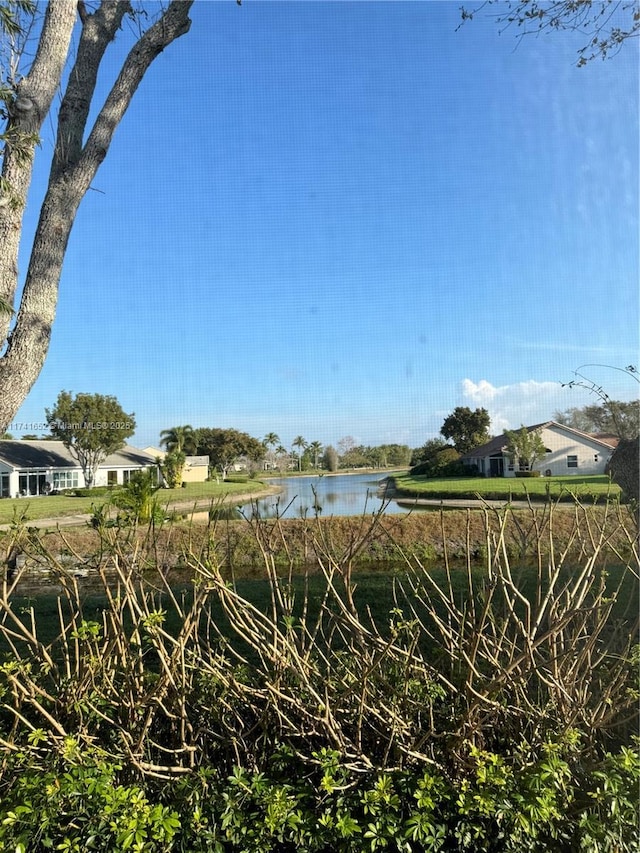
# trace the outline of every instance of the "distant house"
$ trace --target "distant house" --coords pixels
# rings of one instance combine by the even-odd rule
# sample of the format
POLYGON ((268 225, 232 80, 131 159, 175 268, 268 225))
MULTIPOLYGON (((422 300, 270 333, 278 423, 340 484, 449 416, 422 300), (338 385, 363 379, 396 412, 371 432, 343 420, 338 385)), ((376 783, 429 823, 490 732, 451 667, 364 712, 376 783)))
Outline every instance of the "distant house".
MULTIPOLYGON (((182 481, 187 483, 194 482, 204 482, 208 479, 209 473, 209 455, 201 456, 186 456, 185 460, 185 464, 182 475, 182 481)), ((146 447, 143 452, 150 454, 156 459, 162 460, 167 452, 154 447, 146 447)))
MULTIPOLYGON (((37 440, 0 440, 0 497, 36 496, 65 489, 85 487, 85 481, 81 467, 61 441, 37 440)), ((99 467, 96 476, 94 486, 121 485, 127 483, 134 472, 149 469, 157 470, 155 457, 126 444, 122 449, 108 456, 99 467)))
MULTIPOLYGON (((582 476, 604 474, 608 462, 618 442, 618 438, 611 435, 588 434, 552 421, 526 427, 529 432, 538 431, 546 448, 546 455, 535 463, 534 468, 547 476, 574 475, 582 476)), ((480 474, 489 477, 515 477, 518 464, 513 462, 506 453, 506 440, 503 434, 476 448, 462 457, 461 461, 468 466, 475 466, 480 474)))

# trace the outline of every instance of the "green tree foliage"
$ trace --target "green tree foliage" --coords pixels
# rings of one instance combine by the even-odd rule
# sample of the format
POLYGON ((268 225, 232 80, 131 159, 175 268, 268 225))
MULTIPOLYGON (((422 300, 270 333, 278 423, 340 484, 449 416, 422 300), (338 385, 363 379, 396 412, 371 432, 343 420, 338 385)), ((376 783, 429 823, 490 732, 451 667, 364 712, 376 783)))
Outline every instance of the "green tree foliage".
POLYGON ((190 30, 189 13, 193 0, 174 0, 165 4, 152 4, 139 14, 127 0, 103 0, 93 3, 63 1, 38 4, 21 0, 1 0, 0 7, 0 121, 4 121, 0 141, 0 399, 0 433, 6 429, 40 373, 47 354, 58 302, 58 291, 65 255, 77 211, 110 147, 113 137, 148 69, 165 48, 190 30), (47 155, 48 145, 38 149, 42 127, 55 138, 47 187, 38 212, 29 219, 38 222, 34 235, 23 229, 24 215, 36 160, 47 155), (109 49, 119 32, 123 38, 135 33, 130 51, 120 49, 122 61, 112 60, 109 49), (101 104, 94 103, 98 79, 110 89, 101 104), (20 281, 18 255, 27 258, 24 281, 20 281), (113 72, 110 85, 107 72, 113 72))
POLYGON ((378 448, 381 454, 380 466, 384 467, 404 467, 410 465, 411 454, 411 450, 409 446, 404 444, 390 443, 392 444, 381 444, 378 448))
POLYGON ((325 449, 322 462, 324 468, 328 471, 333 473, 337 471, 339 467, 339 458, 337 450, 332 445, 328 445, 325 449))
POLYGON ((520 471, 532 471, 537 461, 544 457, 546 453, 546 448, 539 432, 535 430, 530 430, 523 426, 518 431, 505 431, 506 453, 520 471))
POLYGON ((413 467, 423 462, 428 461, 434 457, 436 453, 451 446, 443 439, 439 438, 434 438, 426 441, 422 447, 413 450, 409 464, 413 467))
POLYGON ((164 514, 155 497, 158 487, 156 470, 150 469, 145 471, 137 471, 132 474, 128 483, 113 496, 113 504, 125 513, 120 517, 119 521, 146 523, 154 518, 160 522, 164 514))
POLYGON ((277 447, 280 443, 280 437, 275 432, 271 431, 272 432, 267 433, 263 440, 265 447, 273 449, 277 447))
POLYGON ((277 467, 278 461, 278 453, 277 449, 281 443, 280 438, 275 432, 271 431, 265 435, 262 441, 266 451, 265 456, 265 460, 268 464, 268 467, 273 468, 277 467))
POLYGON ((172 450, 168 452, 160 462, 160 469, 168 488, 176 488, 181 485, 184 467, 186 460, 186 456, 184 452, 176 447, 172 450))
POLYGON ((198 455, 209 455, 209 464, 212 469, 220 472, 224 480, 226 479, 229 468, 242 456, 256 462, 264 457, 264 443, 244 432, 229 428, 199 428, 197 432, 198 442, 196 450, 198 455))
POLYGON ((455 448, 460 454, 464 454, 481 445, 489 440, 490 415, 485 408, 477 408, 473 411, 467 407, 456 407, 443 423, 440 432, 444 437, 451 440, 455 448))
POLYGON ((409 465, 411 457, 411 448, 407 445, 394 443, 373 446, 367 445, 356 445, 351 437, 341 440, 340 467, 345 469, 370 467, 372 468, 405 467, 409 465))
POLYGON ((187 455, 194 455, 196 450, 198 441, 197 433, 191 425, 183 425, 164 430, 160 433, 160 445, 170 452, 175 450, 183 452, 187 455))
POLYGON ((317 469, 320 455, 322 452, 323 446, 321 442, 316 440, 317 441, 309 442, 308 449, 311 456, 313 467, 317 469))
POLYGON ((636 438, 640 432, 640 399, 627 402, 607 399, 600 404, 593 404, 580 407, 572 407, 562 411, 556 411, 553 416, 554 420, 562 424, 588 433, 603 434, 609 434, 628 439, 636 438))
POLYGON ((340 467, 344 469, 359 468, 368 467, 371 463, 369 458, 366 452, 367 448, 362 445, 356 445, 348 448, 347 450, 340 454, 340 467))
POLYGON ((297 448, 298 471, 302 471, 302 456, 303 452, 307 447, 307 443, 303 436, 299 435, 294 439, 292 443, 292 447, 297 448))
POLYGON ((453 447, 447 445, 439 449, 435 449, 430 455, 411 469, 410 473, 431 478, 456 477, 470 475, 476 469, 470 469, 460 461, 460 453, 453 447))
POLYGON ((584 43, 578 50, 577 66, 581 67, 596 57, 604 59, 617 53, 627 41, 637 38, 640 32, 640 10, 637 0, 486 0, 473 9, 462 8, 462 21, 472 19, 478 11, 497 8, 494 16, 502 31, 516 27, 519 36, 549 32, 569 31, 576 32, 584 39, 584 43))
POLYGON ((115 397, 97 394, 79 393, 74 397, 70 392, 64 391, 59 394, 54 408, 45 410, 47 421, 52 437, 61 441, 81 466, 87 487, 92 488, 97 469, 107 456, 122 448, 127 440, 135 431, 136 424, 134 413, 126 414, 115 397))

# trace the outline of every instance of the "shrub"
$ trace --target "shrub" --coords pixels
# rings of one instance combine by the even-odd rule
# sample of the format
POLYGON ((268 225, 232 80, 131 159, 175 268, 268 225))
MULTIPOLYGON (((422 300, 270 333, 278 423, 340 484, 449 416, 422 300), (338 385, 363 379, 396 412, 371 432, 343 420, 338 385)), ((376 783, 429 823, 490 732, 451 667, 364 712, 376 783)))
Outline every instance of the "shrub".
POLYGON ((149 469, 145 471, 137 471, 132 474, 128 483, 119 491, 115 494, 112 500, 113 505, 120 510, 119 520, 128 523, 147 523, 152 520, 161 521, 164 517, 164 510, 154 496, 159 489, 155 471, 149 469))
POLYGON ((159 464, 160 470, 168 488, 172 489, 177 488, 182 481, 182 476, 186 460, 186 454, 181 450, 176 448, 166 454, 162 460, 158 460, 159 464))
POLYGON ((109 495, 113 492, 113 486, 97 486, 90 488, 81 488, 70 490, 59 490, 58 494, 66 494, 75 497, 99 497, 109 495))
POLYGON ((537 478, 541 476, 541 472, 536 470, 531 470, 527 471, 515 471, 515 478, 537 478))
POLYGON ((623 610, 629 589, 637 596, 638 538, 619 508, 605 509, 627 537, 628 559, 618 575, 602 566, 622 556, 607 533, 594 528, 588 509, 576 505, 573 538, 580 542, 583 559, 579 568, 566 566, 566 552, 546 551, 554 535, 554 507, 516 522, 524 539, 536 538, 541 550, 534 570, 522 571, 509 555, 506 529, 511 510, 486 511, 486 563, 483 569, 451 569, 446 549, 441 574, 402 553, 387 530, 384 542, 407 563, 394 579, 393 608, 377 615, 361 605, 353 565, 358 554, 383 533, 378 515, 362 522, 345 545, 333 545, 330 526, 300 520, 325 588, 317 600, 303 583, 302 601, 293 582, 293 563, 281 570, 276 555, 291 552, 283 524, 252 519, 246 523, 269 584, 268 604, 260 608, 243 597, 216 545, 216 524, 201 549, 189 539, 181 559, 195 580, 190 590, 177 593, 168 568, 146 580, 145 565, 163 566, 162 546, 152 529, 100 527, 101 546, 92 559, 104 591, 98 611, 36 532, 8 532, 48 564, 60 588, 56 627, 13 604, 20 571, 0 592, 0 638, 9 652, 0 668, 0 736, 4 753, 0 773, 0 849, 252 853, 461 850, 486 853, 576 851, 631 853, 638 845, 637 789, 640 779, 637 741, 638 619, 623 610))
POLYGON ((34 730, 28 737, 28 751, 10 754, 5 762, 4 789, 0 814, 0 842, 2 849, 26 853, 33 850, 55 849, 71 853, 89 851, 163 851, 171 849, 172 842, 181 826, 177 813, 157 802, 153 804, 141 786, 121 783, 123 766, 112 761, 108 754, 97 748, 81 743, 71 735, 52 743, 42 730, 34 730), (43 757, 35 759, 38 752, 43 757))
POLYGON ((466 476, 471 474, 476 475, 475 468, 472 472, 470 468, 460 461, 461 454, 452 447, 447 447, 433 453, 432 455, 422 462, 415 466, 410 471, 410 475, 421 475, 433 478, 446 477, 455 477, 466 476))

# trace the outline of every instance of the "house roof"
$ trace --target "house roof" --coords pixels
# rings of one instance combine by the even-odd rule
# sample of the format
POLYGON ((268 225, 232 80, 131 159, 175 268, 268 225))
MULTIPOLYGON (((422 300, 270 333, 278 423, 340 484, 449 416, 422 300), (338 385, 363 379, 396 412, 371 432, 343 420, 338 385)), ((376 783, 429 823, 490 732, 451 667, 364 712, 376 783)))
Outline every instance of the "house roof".
MULTIPOLYGON (((568 426, 552 421, 540 423, 526 427, 528 432, 536 431, 545 428, 558 428, 564 431, 572 434, 578 438, 587 439, 592 442, 602 445, 610 449, 616 447, 619 441, 618 437, 611 435, 594 434, 586 433, 568 426)), ((468 453, 463 455, 462 459, 469 459, 482 458, 502 454, 506 447, 505 435, 503 434, 493 438, 488 442, 472 450, 468 453)))
POLYGON ((154 458, 158 457, 162 459, 166 455, 166 451, 161 449, 154 446, 148 446, 144 448, 144 452, 154 456, 154 458))
MULTIPOLYGON (((0 440, 0 462, 13 469, 74 468, 80 467, 78 462, 70 453, 61 441, 47 440, 0 440)), ((126 444, 122 449, 108 456, 100 467, 132 467, 147 466, 155 463, 155 458, 146 452, 126 444)))
POLYGON ((619 436, 613 434, 607 433, 595 433, 589 435, 593 438, 613 448, 617 447, 620 440, 619 436))
POLYGON ((463 459, 480 458, 501 454, 506 445, 504 435, 500 435, 495 437, 488 442, 475 448, 463 455, 463 459))
POLYGON ((185 464, 192 467, 209 467, 209 455, 201 455, 199 456, 185 456, 185 464))

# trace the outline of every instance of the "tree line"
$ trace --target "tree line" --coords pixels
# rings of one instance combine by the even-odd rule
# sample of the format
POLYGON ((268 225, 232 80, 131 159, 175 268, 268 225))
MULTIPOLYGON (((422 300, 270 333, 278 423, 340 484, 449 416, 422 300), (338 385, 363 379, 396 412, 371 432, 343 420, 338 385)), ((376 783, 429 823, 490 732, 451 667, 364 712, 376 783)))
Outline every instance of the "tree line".
POLYGON ((212 474, 226 478, 231 468, 239 463, 254 476, 258 471, 296 471, 323 470, 331 472, 346 469, 369 467, 381 468, 394 467, 408 467, 412 451, 408 445, 392 443, 373 446, 357 444, 350 435, 340 440, 337 449, 332 445, 324 445, 319 440, 308 441, 301 435, 296 436, 287 448, 276 432, 268 432, 263 439, 258 439, 245 432, 231 428, 194 428, 187 424, 163 430, 160 436, 160 443, 167 453, 162 461, 164 477, 169 482, 178 484, 187 455, 208 456, 212 474))
MULTIPOLYGON (((421 447, 413 449, 402 443, 387 443, 374 446, 358 444, 351 435, 337 441, 337 448, 317 440, 309 441, 298 434, 287 448, 276 432, 269 432, 261 440, 235 428, 194 428, 188 424, 171 427, 160 432, 160 444, 166 452, 159 462, 165 481, 171 486, 180 485, 187 456, 208 456, 211 476, 226 479, 231 469, 239 464, 250 473, 322 470, 331 472, 361 468, 411 468, 414 473, 436 477, 470 473, 461 461, 461 457, 490 439, 490 414, 483 408, 457 407, 443 422, 439 437, 429 439, 421 447)), ((63 391, 52 408, 45 410, 49 434, 41 437, 61 440, 82 468, 87 486, 92 486, 98 468, 107 456, 122 448, 137 427, 134 413, 126 413, 114 396, 63 391)), ((586 433, 612 435, 624 439, 636 439, 640 430, 640 401, 623 402, 607 399, 599 405, 576 407, 554 413, 553 420, 586 433)), ((508 454, 518 461, 523 470, 532 469, 535 462, 544 452, 538 434, 523 427, 519 430, 505 432, 508 454)), ((36 439, 34 434, 24 439, 36 439)))

